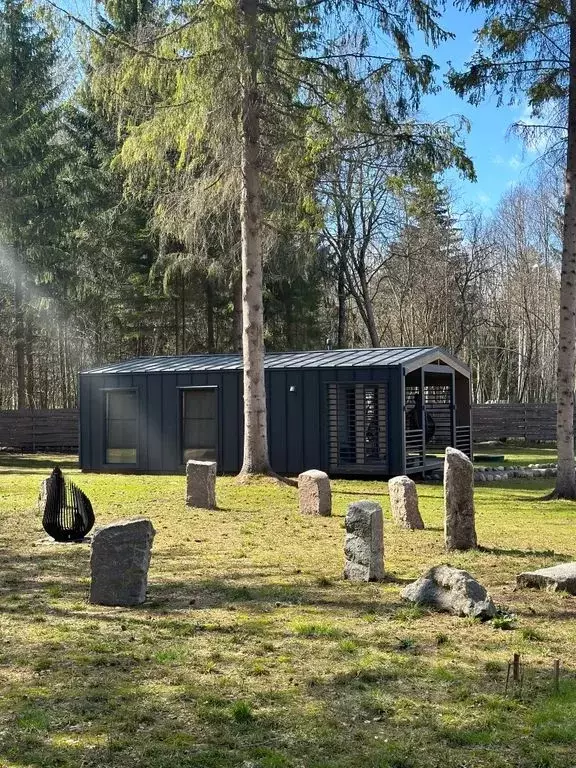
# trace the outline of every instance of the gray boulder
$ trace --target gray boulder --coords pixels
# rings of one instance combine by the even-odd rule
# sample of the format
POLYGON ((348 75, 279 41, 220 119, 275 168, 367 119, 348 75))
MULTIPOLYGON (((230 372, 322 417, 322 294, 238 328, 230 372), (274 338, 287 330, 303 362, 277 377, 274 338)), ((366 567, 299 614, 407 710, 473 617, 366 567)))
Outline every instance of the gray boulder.
POLYGON ((113 606, 132 606, 142 604, 146 598, 147 580, 152 544, 155 533, 151 521, 145 518, 138 518, 129 520, 123 520, 107 525, 95 533, 92 540, 90 564, 91 576, 90 603, 113 606))
POLYGON ((345 557, 344 578, 353 581, 376 581, 384 579, 383 515, 381 506, 377 503, 370 501, 358 501, 349 505, 345 519, 346 534, 344 547, 345 557))
POLYGON ((517 585, 520 587, 531 587, 553 591, 564 591, 576 596, 576 562, 569 563, 564 563, 534 571, 524 572, 517 576, 517 585))
POLYGON ((407 476, 399 476, 391 479, 388 484, 390 502, 392 517, 394 521, 398 526, 409 530, 420 529, 424 529, 424 524, 421 516, 419 510, 417 489, 414 481, 407 476))
POLYGON ((447 565, 439 565, 426 572, 417 580, 403 589, 400 595, 405 599, 417 604, 432 606, 441 611, 445 611, 458 616, 467 616, 483 619, 488 619, 496 616, 497 610, 486 589, 467 572, 447 565))
POLYGON ((445 515, 445 545, 448 550, 465 550, 477 547, 477 540, 475 526, 474 491, 474 467, 469 458, 462 452, 456 449, 448 447, 445 454, 444 485, 445 515))

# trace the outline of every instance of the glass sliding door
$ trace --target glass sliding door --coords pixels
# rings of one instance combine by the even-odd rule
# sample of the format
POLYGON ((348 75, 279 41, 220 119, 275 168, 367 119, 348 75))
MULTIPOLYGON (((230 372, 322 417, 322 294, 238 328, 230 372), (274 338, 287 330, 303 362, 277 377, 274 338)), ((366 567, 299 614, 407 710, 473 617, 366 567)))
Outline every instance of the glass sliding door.
POLYGON ((218 424, 217 419, 217 387, 198 387, 181 390, 181 412, 182 460, 184 464, 190 460, 217 461, 218 424))

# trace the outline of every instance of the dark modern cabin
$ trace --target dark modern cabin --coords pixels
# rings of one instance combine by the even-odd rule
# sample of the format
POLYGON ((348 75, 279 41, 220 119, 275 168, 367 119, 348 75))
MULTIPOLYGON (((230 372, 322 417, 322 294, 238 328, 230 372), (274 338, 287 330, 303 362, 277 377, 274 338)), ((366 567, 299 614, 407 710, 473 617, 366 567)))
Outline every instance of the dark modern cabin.
MULTIPOLYGON (((423 473, 441 466, 444 449, 453 445, 471 456, 471 416, 470 371, 464 364, 440 348, 385 348, 266 354, 265 358, 270 458, 274 471, 291 476, 311 467, 324 470, 332 475, 387 476, 423 473)), ((237 473, 243 464, 242 356, 224 354, 139 358, 86 371, 80 375, 80 465, 86 471, 173 473, 182 471, 188 459, 216 460, 221 473, 237 473)))

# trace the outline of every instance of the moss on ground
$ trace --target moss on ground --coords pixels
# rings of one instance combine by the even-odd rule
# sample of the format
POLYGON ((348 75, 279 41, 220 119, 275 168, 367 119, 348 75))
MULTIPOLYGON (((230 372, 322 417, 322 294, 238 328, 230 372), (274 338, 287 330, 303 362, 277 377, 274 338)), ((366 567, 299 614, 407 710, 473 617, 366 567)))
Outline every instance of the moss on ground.
MULTIPOLYGON (((183 476, 80 475, 75 479, 91 498, 100 524, 125 516, 148 515, 157 529, 150 575, 149 601, 138 609, 113 609, 88 605, 89 551, 86 545, 45 544, 36 502, 38 486, 49 465, 48 457, 4 457, 0 458, 0 767, 5 768, 137 768, 441 768, 473 767, 558 768, 573 765, 576 745, 576 672, 574 658, 576 597, 513 589, 516 572, 576 558, 576 503, 539 501, 553 481, 525 480, 477 488, 477 528, 482 550, 446 556, 442 546, 442 492, 439 486, 419 486, 425 531, 404 532, 391 525, 385 482, 335 481, 333 518, 305 519, 298 514, 295 488, 266 482, 238 486, 232 478, 218 478, 218 512, 186 509, 183 476), (511 631, 407 606, 399 598, 400 587, 430 565, 448 561, 469 570, 488 587, 499 606, 517 617, 511 631), (343 516, 348 502, 362 498, 378 499, 384 505, 387 583, 358 585, 342 581, 343 516), (507 663, 514 651, 523 653, 523 688, 505 691, 507 663), (561 692, 553 690, 552 669, 554 658, 562 659, 561 692)), ((525 462, 552 459, 521 450, 525 462)))

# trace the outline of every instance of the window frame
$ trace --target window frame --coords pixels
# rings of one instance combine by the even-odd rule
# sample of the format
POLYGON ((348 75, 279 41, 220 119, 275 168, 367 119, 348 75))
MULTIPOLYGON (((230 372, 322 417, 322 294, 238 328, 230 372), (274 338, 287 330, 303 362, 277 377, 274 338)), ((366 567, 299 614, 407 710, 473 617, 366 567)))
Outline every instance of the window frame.
POLYGON ((101 389, 104 401, 103 406, 103 466, 122 469, 131 469, 138 468, 140 464, 140 395, 138 387, 132 386, 124 386, 122 387, 107 387, 101 389), (136 426, 135 443, 136 458, 134 462, 108 462, 108 396, 112 393, 131 393, 136 395, 136 426))
POLYGON ((216 427, 216 437, 215 450, 216 456, 215 461, 219 466, 220 440, 220 422, 219 418, 220 412, 219 392, 220 388, 218 385, 185 385, 177 387, 178 393, 178 446, 179 466, 185 468, 186 464, 184 457, 184 405, 185 393, 189 391, 214 391, 215 395, 216 413, 215 417, 216 427))

